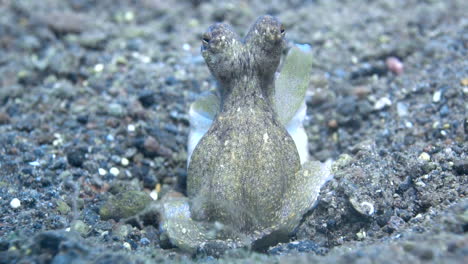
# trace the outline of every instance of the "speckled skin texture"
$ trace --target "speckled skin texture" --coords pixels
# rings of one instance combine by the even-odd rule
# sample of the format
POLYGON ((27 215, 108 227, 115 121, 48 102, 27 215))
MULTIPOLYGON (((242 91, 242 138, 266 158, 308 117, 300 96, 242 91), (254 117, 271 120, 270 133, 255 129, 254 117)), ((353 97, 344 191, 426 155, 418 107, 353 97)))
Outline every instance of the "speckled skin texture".
POLYGON ((305 162, 301 168, 299 153, 293 140, 279 120, 273 106, 275 72, 279 63, 284 42, 284 30, 276 18, 269 16, 263 16, 256 21, 242 41, 226 24, 214 24, 203 36, 202 53, 209 68, 218 81, 221 98, 221 108, 207 133, 202 138, 194 149, 188 169, 187 190, 188 197, 169 199, 162 203, 161 215, 163 235, 169 239, 171 243, 184 250, 193 253, 200 253, 218 256, 225 250, 242 247, 249 247, 255 250, 265 250, 270 246, 289 239, 289 235, 299 223, 302 217, 312 206, 328 174, 328 169, 319 162, 305 162))
POLYGON ((296 173, 301 169, 299 156, 293 140, 278 120, 271 103, 272 94, 274 90, 274 75, 279 63, 283 46, 284 29, 276 18, 269 16, 263 16, 256 21, 243 41, 225 24, 214 24, 203 37, 202 54, 210 70, 219 82, 222 99, 222 108, 210 129, 195 148, 188 171, 187 193, 192 200, 191 212, 194 219, 204 221, 217 221, 234 226, 245 232, 251 232, 269 228, 282 222, 284 207, 283 203, 292 192, 292 188, 296 180, 296 173))

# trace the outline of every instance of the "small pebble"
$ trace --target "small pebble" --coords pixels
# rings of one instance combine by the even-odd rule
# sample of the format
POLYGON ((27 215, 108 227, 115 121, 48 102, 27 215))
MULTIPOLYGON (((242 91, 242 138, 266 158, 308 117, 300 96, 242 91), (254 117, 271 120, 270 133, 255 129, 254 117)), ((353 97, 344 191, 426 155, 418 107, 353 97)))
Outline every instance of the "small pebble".
POLYGON ((0 112, 0 125, 5 124, 11 123, 10 122, 11 120, 9 115, 6 113, 0 112))
POLYGON ((105 169, 101 168, 99 168, 98 171, 99 175, 104 176, 108 173, 107 172, 105 169))
POLYGON ((114 167, 113 166, 110 170, 110 173, 115 176, 118 176, 120 172, 118 168, 114 167))
POLYGON ((433 102, 436 103, 440 102, 442 94, 442 91, 439 90, 437 91, 433 94, 433 102))
POLYGON ((153 91, 149 90, 145 90, 141 92, 140 93, 138 99, 141 104, 145 107, 149 107, 156 103, 155 93, 153 91))
POLYGON ((125 21, 130 22, 134 20, 135 16, 135 14, 131 11, 127 11, 126 13, 125 11, 124 17, 125 21))
POLYGON ((63 144, 63 139, 62 135, 58 133, 54 133, 54 136, 55 140, 53 140, 53 146, 58 146, 63 144))
POLYGON ((127 158, 123 157, 121 160, 121 165, 126 167, 127 166, 129 165, 129 160, 127 158))
POLYGON ((367 235, 365 231, 364 230, 360 230, 357 234, 356 232, 356 235, 358 239, 358 240, 362 240, 366 238, 367 235))
POLYGON ((75 147, 77 148, 72 148, 67 151, 67 160, 70 165, 77 167, 81 167, 86 159, 86 154, 87 150, 85 148, 75 147))
POLYGON ((374 109, 377 110, 381 110, 388 106, 391 106, 392 104, 391 100, 389 98, 385 97, 381 98, 374 104, 374 109))
POLYGON ((456 172, 460 175, 468 174, 468 160, 461 160, 454 162, 453 168, 454 168, 456 172))
POLYGON ((421 187, 425 187, 426 185, 424 182, 420 181, 416 181, 415 184, 416 186, 421 187))
POLYGON ((390 229, 394 231, 403 228, 405 225, 405 221, 401 218, 397 216, 391 216, 387 224, 390 229))
POLYGON ((328 127, 334 129, 338 127, 338 123, 337 120, 333 119, 328 122, 328 127))
POLYGON ((131 190, 121 192, 111 197, 103 204, 99 210, 99 214, 103 220, 113 219, 118 221, 118 220, 129 217, 134 216, 145 209, 146 207, 152 200, 147 193, 142 191, 131 190))
POLYGON ((131 246, 130 243, 126 242, 124 242, 123 245, 124 248, 128 250, 131 250, 131 246))
POLYGON ((10 207, 14 209, 16 209, 20 207, 21 205, 21 201, 17 198, 13 198, 10 202, 10 207))
POLYGON ((182 47, 184 51, 189 51, 190 49, 190 45, 188 43, 184 43, 182 47))
POLYGON ((430 155, 428 153, 424 152, 422 152, 419 157, 419 159, 425 161, 429 161, 430 159, 430 155))
POLYGON ((112 103, 108 105, 108 113, 113 116, 116 117, 123 117, 126 113, 126 109, 121 105, 117 103, 112 103))
POLYGON ((30 165, 34 167, 40 166, 40 162, 38 161, 31 161, 33 162, 29 162, 29 166, 30 165))
POLYGON ((132 124, 130 124, 127 126, 127 130, 130 132, 134 132, 135 130, 135 126, 132 124))
POLYGON ((358 86, 354 88, 353 87, 352 93, 360 98, 364 98, 372 92, 372 89, 370 87, 366 86, 358 86))
POLYGON ((71 223, 70 229, 77 232, 81 235, 83 236, 87 236, 91 231, 92 228, 84 222, 81 220, 76 220, 71 223))
POLYGON ((143 245, 149 245, 150 244, 150 240, 148 238, 144 237, 140 239, 140 243, 143 245))
POLYGON ((450 110, 448 106, 447 105, 443 105, 440 109, 440 113, 441 117, 444 117, 450 114, 450 110))
POLYGON ((403 116, 407 116, 408 114, 408 107, 405 103, 401 102, 398 102, 396 106, 397 108, 397 110, 398 116, 403 117, 403 116))
POLYGON ((463 78, 463 80, 462 78, 460 82, 462 86, 468 86, 468 78, 463 78))
POLYGON ((404 70, 404 66, 403 64, 398 58, 394 57, 390 57, 386 59, 386 65, 389 70, 395 74, 398 75, 402 74, 404 70))
POLYGON ((158 192, 156 190, 152 190, 150 193, 150 197, 154 200, 157 200, 158 198, 158 192))
POLYGON ((104 68, 104 65, 102 64, 96 64, 94 67, 94 71, 97 73, 102 72, 104 68))

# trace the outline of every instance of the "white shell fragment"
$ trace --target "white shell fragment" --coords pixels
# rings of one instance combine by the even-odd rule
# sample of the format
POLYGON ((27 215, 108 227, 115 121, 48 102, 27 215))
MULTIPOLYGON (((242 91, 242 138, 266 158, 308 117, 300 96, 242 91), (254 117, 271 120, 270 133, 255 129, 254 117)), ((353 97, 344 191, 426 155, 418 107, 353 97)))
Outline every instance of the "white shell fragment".
POLYGON ((20 207, 21 205, 21 201, 17 198, 13 198, 10 202, 10 207, 14 209, 16 209, 20 207))

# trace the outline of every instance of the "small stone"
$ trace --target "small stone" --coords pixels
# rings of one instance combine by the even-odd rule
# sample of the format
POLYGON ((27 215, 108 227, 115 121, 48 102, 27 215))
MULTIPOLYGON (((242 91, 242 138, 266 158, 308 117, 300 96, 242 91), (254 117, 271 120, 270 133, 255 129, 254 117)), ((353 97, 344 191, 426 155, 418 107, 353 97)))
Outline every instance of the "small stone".
POLYGON ((332 167, 332 172, 334 173, 340 170, 345 168, 352 162, 353 158, 348 154, 341 154, 335 162, 333 162, 332 167))
POLYGON ((57 203, 57 211, 58 211, 63 215, 67 215, 71 210, 70 206, 64 201, 62 200, 58 200, 57 203))
POLYGON ((366 201, 361 202, 355 198, 354 197, 351 197, 350 199, 349 197, 349 201, 355 210, 361 214, 365 216, 371 216, 373 215, 375 211, 373 203, 366 201))
POLYGON ((117 103, 110 103, 108 107, 108 113, 113 116, 116 117, 122 117, 126 115, 126 109, 121 105, 117 103))
POLYGON ((370 87, 366 86, 358 86, 354 88, 353 87, 352 93, 355 95, 360 98, 364 98, 372 92, 372 89, 370 87))
POLYGON ((21 201, 17 198, 13 198, 10 202, 10 207, 14 209, 16 209, 20 207, 21 205, 21 201))
POLYGON ((146 107, 146 108, 151 106, 156 103, 155 93, 153 91, 145 90, 139 94, 139 95, 138 99, 143 106, 146 107))
POLYGON ((91 227, 82 221, 80 220, 76 220, 71 223, 70 230, 77 232, 82 236, 84 237, 88 235, 91 231, 91 227))
POLYGON ((113 235, 115 235, 118 239, 122 240, 126 238, 130 232, 131 232, 132 228, 130 225, 126 224, 122 225, 118 225, 113 231, 113 235))
POLYGON ((186 43, 184 43, 182 47, 183 50, 185 51, 189 51, 191 47, 190 44, 186 43))
POLYGON ((88 122, 89 116, 87 115, 81 115, 77 116, 76 120, 81 124, 86 125, 88 122))
POLYGON ((150 244, 150 240, 148 238, 144 237, 140 239, 140 243, 143 245, 149 245, 150 244))
POLYGON ((356 232, 356 235, 358 239, 358 240, 362 240, 366 238, 367 235, 365 231, 364 230, 360 230, 357 234, 356 232))
POLYGON ((337 120, 333 119, 328 122, 328 127, 332 129, 336 129, 338 127, 338 123, 337 120))
POLYGON ((129 165, 129 160, 127 158, 123 157, 121 160, 121 165, 126 167, 127 166, 129 165))
POLYGON ((93 21, 93 19, 84 14, 80 13, 65 11, 54 11, 46 14, 39 15, 40 20, 44 22, 53 30, 57 32, 64 33, 79 33, 84 31, 92 25, 89 21, 93 21))
POLYGON ((0 125, 2 125, 10 123, 10 117, 7 113, 1 112, 0 113, 0 125))
POLYGON ((461 85, 464 86, 468 86, 468 78, 464 78, 460 80, 461 85))
POLYGON ((124 242, 123 245, 124 248, 128 250, 131 250, 131 246, 130 243, 126 242, 124 242))
POLYGON ((454 162, 453 168, 454 168, 456 172, 460 175, 468 175, 468 160, 462 160, 454 162))
POLYGON ((134 132, 136 128, 135 127, 133 124, 129 124, 127 127, 127 131, 130 132, 134 132))
POLYGON ((433 102, 436 103, 440 102, 442 96, 442 92, 443 91, 440 90, 436 91, 433 95, 433 102))
POLYGON ((270 248, 267 252, 272 255, 278 255, 289 254, 292 252, 309 253, 314 253, 314 255, 325 255, 328 251, 328 249, 321 247, 317 244, 314 242, 310 240, 303 240, 301 241, 295 241, 288 243, 281 243, 275 246, 270 248))
POLYGON ((58 146, 63 144, 63 139, 62 135, 58 133, 54 133, 54 135, 53 135, 55 139, 54 141, 53 139, 53 144, 54 146, 58 146))
POLYGON ((165 157, 169 157, 172 155, 172 151, 159 143, 154 137, 148 136, 145 140, 143 146, 144 154, 147 156, 151 157, 160 156, 165 157))
POLYGON ((420 160, 425 161, 430 161, 430 157, 431 158, 429 154, 425 152, 422 152, 419 157, 420 160))
POLYGON ((402 102, 398 102, 396 106, 397 108, 397 110, 398 116, 403 117, 403 116, 407 116, 408 114, 408 108, 407 104, 406 104, 402 102))
POLYGON ((134 20, 135 19, 135 15, 134 12, 130 11, 128 11, 124 13, 124 17, 125 21, 130 22, 134 20))
POLYGON ((70 165, 77 167, 81 167, 84 162, 86 158, 86 155, 87 149, 83 147, 80 147, 76 148, 72 148, 67 151, 67 160, 70 165))
POLYGON ((388 106, 391 106, 392 104, 391 100, 389 98, 385 97, 381 98, 374 104, 374 109, 377 110, 381 110, 388 106))
POLYGON ((425 187, 426 185, 424 182, 420 181, 416 181, 415 184, 416 186, 421 187, 425 187))
POLYGON ((440 113, 441 117, 445 117, 449 115, 450 114, 450 110, 448 106, 447 105, 443 105, 440 110, 440 113))
POLYGON ((108 200, 100 209, 99 214, 103 220, 113 219, 118 221, 123 218, 127 218, 135 215, 143 210, 151 201, 151 199, 147 193, 139 191, 126 191, 128 192, 121 193, 108 199, 108 200))
POLYGON ((402 74, 404 71, 404 66, 403 64, 398 58, 394 57, 390 57, 386 59, 386 65, 389 70, 395 74, 398 75, 402 74))
POLYGON ((152 190, 150 193, 150 197, 154 200, 157 200, 158 198, 158 192, 156 190, 152 190))
POLYGON ((99 167, 98 172, 100 176, 104 176, 108 173, 107 172, 105 169, 101 168, 100 169, 99 167))
POLYGON ((406 223, 405 222, 403 219, 397 216, 391 216, 390 219, 387 224, 390 229, 390 230, 395 231, 400 229, 404 227, 406 223))
POLYGON ((96 64, 93 69, 95 71, 93 72, 99 73, 103 71, 104 69, 104 65, 102 64, 96 64))
POLYGON ((120 172, 118 168, 114 167, 112 167, 109 172, 114 176, 118 176, 120 172))
POLYGON ((78 43, 82 46, 88 48, 96 49, 100 49, 103 48, 105 41, 109 38, 106 32, 94 30, 93 31, 89 31, 82 33, 78 39, 78 43))

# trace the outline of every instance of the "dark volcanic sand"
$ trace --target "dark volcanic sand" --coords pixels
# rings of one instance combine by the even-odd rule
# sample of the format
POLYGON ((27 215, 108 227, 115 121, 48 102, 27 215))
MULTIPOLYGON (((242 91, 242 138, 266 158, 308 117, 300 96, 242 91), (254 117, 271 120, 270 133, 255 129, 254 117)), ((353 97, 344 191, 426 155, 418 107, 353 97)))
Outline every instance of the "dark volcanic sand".
POLYGON ((188 131, 188 107, 198 94, 215 86, 199 52, 200 36, 207 27, 216 21, 227 21, 242 35, 258 15, 271 14, 279 17, 286 27, 288 40, 312 45, 314 64, 309 91, 307 128, 312 158, 320 160, 337 159, 335 178, 323 188, 316 208, 307 215, 290 243, 271 248, 267 254, 240 252, 222 257, 226 261, 250 262, 397 263, 462 263, 468 261, 468 177, 468 105, 468 2, 464 0, 442 1, 433 0, 317 1, 253 1, 222 3, 206 1, 42 0, 0 0, 0 263, 131 263, 217 261, 211 257, 198 256, 194 259, 160 242, 157 215, 146 214, 138 219, 129 219, 148 204, 151 190, 157 189, 160 198, 186 177, 186 143, 188 131), (130 208, 108 208, 129 197, 134 200, 130 208), (14 209, 9 202, 19 198, 20 206, 14 209))

